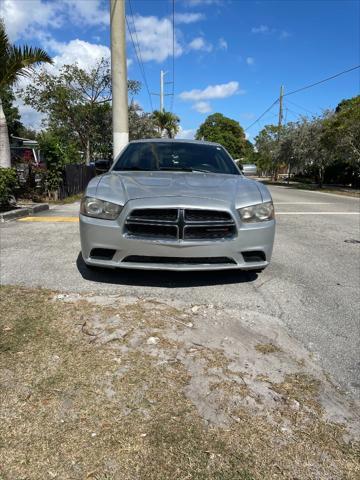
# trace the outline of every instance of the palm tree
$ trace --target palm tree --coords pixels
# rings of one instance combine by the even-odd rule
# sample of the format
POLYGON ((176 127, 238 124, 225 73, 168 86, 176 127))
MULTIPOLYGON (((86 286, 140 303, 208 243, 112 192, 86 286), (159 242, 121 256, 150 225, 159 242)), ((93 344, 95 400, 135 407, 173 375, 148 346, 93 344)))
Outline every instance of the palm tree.
POLYGON ((177 133, 178 133, 179 129, 179 124, 180 120, 177 116, 170 112, 163 111, 159 111, 155 110, 153 113, 154 120, 162 137, 166 131, 166 135, 170 138, 174 138, 177 133))
POLYGON ((10 154, 10 148, 7 124, 4 112, 2 107, 1 92, 4 88, 13 86, 21 77, 27 77, 31 75, 33 67, 43 62, 52 63, 51 57, 41 48, 33 48, 26 45, 20 47, 10 44, 3 22, 0 20, 0 167, 11 167, 10 154))

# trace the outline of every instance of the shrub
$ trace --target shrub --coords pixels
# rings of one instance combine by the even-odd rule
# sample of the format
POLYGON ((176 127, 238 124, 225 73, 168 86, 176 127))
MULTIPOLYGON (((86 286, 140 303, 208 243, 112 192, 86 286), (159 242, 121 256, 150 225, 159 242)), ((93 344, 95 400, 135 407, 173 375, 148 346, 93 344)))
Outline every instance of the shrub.
POLYGON ((0 206, 5 206, 9 205, 14 194, 14 190, 17 185, 17 177, 15 169, 11 168, 0 168, 0 206))

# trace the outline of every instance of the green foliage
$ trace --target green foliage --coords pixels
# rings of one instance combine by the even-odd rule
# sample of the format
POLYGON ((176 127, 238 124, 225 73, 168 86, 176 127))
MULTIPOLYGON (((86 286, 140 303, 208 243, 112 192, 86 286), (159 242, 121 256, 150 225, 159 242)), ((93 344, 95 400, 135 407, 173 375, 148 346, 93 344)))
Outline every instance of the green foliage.
POLYGON ((161 137, 165 131, 168 138, 174 138, 179 130, 179 124, 180 120, 177 116, 170 112, 163 111, 163 112, 155 110, 153 113, 153 120, 159 131, 161 137))
POLYGON ((322 186, 325 181, 329 183, 340 183, 355 186, 359 186, 360 154, 360 96, 342 101, 334 111, 326 111, 320 116, 309 119, 305 117, 294 123, 289 123, 283 126, 280 131, 276 125, 267 125, 259 133, 255 140, 259 156, 258 165, 260 170, 275 176, 280 166, 287 166, 289 171, 312 177, 322 186))
POLYGON ((328 118, 324 123, 324 132, 323 141, 328 149, 331 149, 336 160, 349 163, 356 167, 360 162, 360 95, 351 99, 341 101, 335 110, 335 114, 328 118))
POLYGON ((257 163, 258 169, 261 171, 270 172, 272 176, 276 176, 280 161, 279 154, 279 144, 278 140, 279 128, 274 125, 266 125, 259 133, 255 140, 257 149, 259 153, 259 157, 257 163))
POLYGON ((79 160, 77 151, 73 152, 74 146, 70 144, 63 147, 62 142, 58 137, 51 132, 43 132, 38 136, 38 140, 41 151, 46 164, 47 169, 44 171, 38 171, 39 174, 43 175, 43 183, 47 185, 47 189, 51 191, 57 190, 61 182, 63 168, 66 163, 77 163, 76 160, 79 160))
POLYGON ((29 77, 33 72, 32 67, 44 62, 48 63, 52 63, 52 60, 46 52, 40 48, 35 47, 35 48, 24 45, 20 47, 10 44, 3 22, 0 20, 0 63, 1 67, 0 72, 0 90, 13 85, 21 77, 29 77))
MULTIPOLYGON (((64 65, 57 75, 44 71, 36 75, 33 83, 26 88, 22 93, 25 103, 47 115, 47 125, 48 129, 63 139, 63 142, 75 144, 88 163, 94 156, 101 157, 107 156, 111 151, 112 136, 111 121, 111 108, 110 104, 112 95, 111 86, 111 75, 109 62, 103 59, 89 71, 82 69, 77 65, 64 65)), ((131 79, 128 83, 129 94, 137 94, 140 89, 140 83, 131 79)))
POLYGON ((3 88, 0 92, 0 96, 7 124, 9 137, 14 136, 20 136, 23 126, 20 120, 20 115, 19 110, 15 105, 14 107, 15 96, 11 88, 8 86, 3 88))
POLYGON ((248 153, 249 145, 246 140, 244 131, 238 122, 219 113, 215 113, 209 116, 208 116, 204 123, 197 130, 195 138, 199 140, 203 139, 209 141, 219 143, 225 147, 233 158, 239 158, 243 157, 248 153))
POLYGON ((129 107, 129 141, 134 140, 146 138, 155 138, 160 136, 158 130, 158 128, 153 115, 144 112, 139 105, 132 101, 129 107))
POLYGON ((17 177, 15 169, 9 168, 0 168, 0 206, 8 206, 14 194, 14 190, 17 185, 17 177))

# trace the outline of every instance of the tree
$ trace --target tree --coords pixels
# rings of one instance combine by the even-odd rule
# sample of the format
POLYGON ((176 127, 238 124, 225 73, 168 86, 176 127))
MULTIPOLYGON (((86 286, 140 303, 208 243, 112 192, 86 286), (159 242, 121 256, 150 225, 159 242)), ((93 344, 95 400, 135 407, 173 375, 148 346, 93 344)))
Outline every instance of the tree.
MULTIPOLYGON (((111 149, 112 134, 111 123, 111 101, 112 95, 110 66, 107 60, 102 59, 89 71, 82 69, 77 65, 64 65, 58 74, 42 70, 36 75, 33 83, 26 88, 22 93, 25 103, 30 105, 38 111, 47 115, 46 121, 48 128, 52 131, 61 131, 62 138, 68 142, 78 144, 78 149, 84 153, 86 163, 89 163, 94 154, 102 156, 111 149)), ((128 89, 131 94, 136 94, 140 89, 140 82, 128 80, 128 89)))
POLYGON ((155 138, 160 136, 158 130, 157 124, 156 124, 154 116, 148 113, 145 113, 137 103, 131 102, 129 106, 129 141, 134 140, 146 138, 155 138))
POLYGON ((324 141, 327 147, 332 150, 337 159, 344 161, 353 165, 358 165, 360 162, 360 95, 351 99, 344 100, 340 102, 335 111, 335 115, 329 116, 324 123, 324 141))
POLYGON ((14 105, 15 97, 13 90, 9 87, 5 87, 0 93, 2 105, 7 124, 8 131, 9 137, 14 136, 20 136, 23 128, 20 118, 20 113, 18 107, 14 105))
POLYGON ((0 63, 1 67, 0 72, 0 166, 7 168, 11 167, 9 138, 7 123, 2 104, 2 98, 6 89, 12 86, 22 77, 27 77, 31 75, 33 71, 33 67, 42 63, 52 63, 51 57, 42 49, 30 47, 26 45, 20 47, 10 44, 3 22, 0 19, 0 63))
POLYGON ((278 141, 279 127, 274 125, 266 125, 259 133, 255 139, 255 143, 259 156, 257 164, 259 168, 259 170, 266 173, 270 173, 271 177, 276 177, 278 169, 280 162, 280 142, 278 141))
POLYGON ((177 116, 170 112, 163 111, 159 111, 155 110, 153 113, 153 118, 157 127, 158 127, 159 133, 162 138, 165 132, 168 138, 174 138, 179 130, 179 124, 180 120, 177 116))
POLYGON ((219 113, 215 113, 209 116, 208 116, 204 123, 202 123, 196 133, 195 138, 199 140, 203 139, 209 141, 219 143, 226 148, 233 158, 240 158, 245 156, 248 146, 246 142, 245 134, 243 129, 238 122, 219 113))

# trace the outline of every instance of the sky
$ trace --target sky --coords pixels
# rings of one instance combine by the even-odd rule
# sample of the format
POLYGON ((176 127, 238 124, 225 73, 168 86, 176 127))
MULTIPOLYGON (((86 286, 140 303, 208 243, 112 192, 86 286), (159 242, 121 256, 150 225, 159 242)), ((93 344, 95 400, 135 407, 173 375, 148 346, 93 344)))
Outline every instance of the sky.
MULTIPOLYGON (((166 92, 171 93, 174 86, 174 97, 165 96, 165 108, 180 116, 180 138, 192 138, 200 124, 212 113, 219 112, 236 120, 246 129, 278 98, 281 84, 286 93, 326 78, 360 64, 360 2, 353 0, 284 0, 280 1, 206 0, 175 0, 175 76, 172 75, 173 51, 172 0, 126 0, 126 12, 129 26, 135 42, 139 44, 146 80, 151 93, 159 92, 160 70, 166 71, 166 85, 166 92)), ((54 59, 53 71, 59 71, 62 65, 77 62, 81 68, 92 68, 100 58, 110 56, 109 6, 110 0, 0 0, 0 15, 4 20, 11 41, 19 45, 26 44, 43 47, 54 59)), ((284 98, 284 121, 294 121, 301 115, 321 114, 323 110, 335 107, 342 99, 359 95, 360 79, 358 69, 314 87, 284 98)), ((148 112, 159 107, 159 96, 148 95, 130 36, 127 31, 128 78, 143 82, 142 90, 135 100, 148 112)), ((251 141, 264 125, 277 122, 278 105, 275 105, 262 119, 245 131, 251 141)), ((32 128, 40 128, 41 116, 18 100, 23 123, 32 128)))

